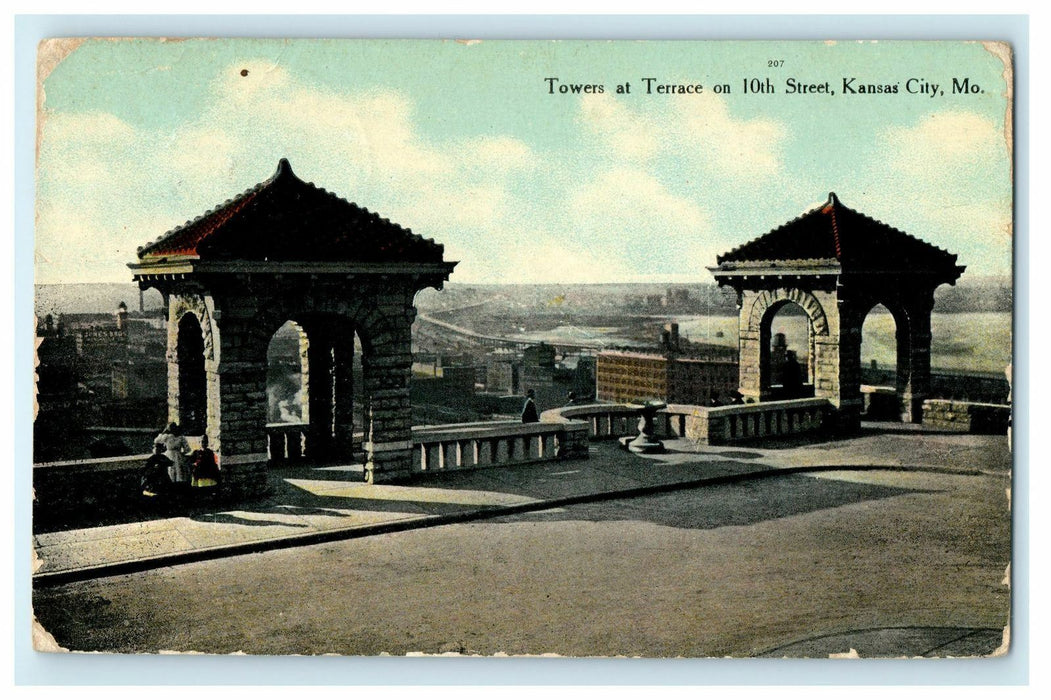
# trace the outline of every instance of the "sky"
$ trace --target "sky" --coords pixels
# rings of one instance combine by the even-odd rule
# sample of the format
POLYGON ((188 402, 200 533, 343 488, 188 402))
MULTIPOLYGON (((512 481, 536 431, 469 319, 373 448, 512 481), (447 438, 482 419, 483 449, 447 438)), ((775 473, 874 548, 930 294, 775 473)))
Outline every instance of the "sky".
POLYGON ((833 190, 843 204, 959 255, 970 276, 1011 274, 1011 161, 1004 61, 986 45, 960 42, 614 42, 313 40, 145 40, 93 40, 45 51, 37 152, 36 283, 130 281, 137 248, 271 176, 284 156, 298 176, 445 245, 445 259, 460 261, 450 281, 464 283, 710 282, 715 257, 821 204, 833 190), (645 77, 657 84, 703 84, 702 94, 646 94, 645 77), (898 94, 842 94, 844 77, 857 84, 898 85, 898 94), (785 94, 788 78, 804 84, 828 83, 833 94, 785 94), (603 85, 602 94, 560 93, 558 85, 603 85), (744 83, 752 79, 777 91, 745 94, 744 83), (952 94, 953 78, 979 87, 972 93, 952 94), (936 83, 941 94, 905 90, 936 83))

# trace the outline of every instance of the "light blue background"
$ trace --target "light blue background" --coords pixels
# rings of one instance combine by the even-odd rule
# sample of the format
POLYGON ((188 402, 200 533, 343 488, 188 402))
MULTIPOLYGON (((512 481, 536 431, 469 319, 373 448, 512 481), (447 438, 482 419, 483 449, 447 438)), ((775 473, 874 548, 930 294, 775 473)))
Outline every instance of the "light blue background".
POLYGON ((1028 159, 1028 19, 1024 16, 661 16, 410 16, 333 17, 193 16, 21 16, 15 18, 15 318, 16 336, 14 389, 15 443, 14 619, 15 681, 19 684, 317 684, 679 684, 794 684, 817 685, 870 684, 1021 684, 1028 683, 1029 638, 1028 381, 1028 159), (1000 659, 938 661, 668 660, 457 659, 125 656, 35 653, 30 644, 31 443, 32 347, 29 320, 32 314, 35 81, 35 45, 46 37, 102 35, 147 36, 450 38, 741 39, 986 39, 1012 42, 1015 56, 1016 182, 1015 254, 1016 314, 1015 337, 1015 450, 1012 651, 1000 659))

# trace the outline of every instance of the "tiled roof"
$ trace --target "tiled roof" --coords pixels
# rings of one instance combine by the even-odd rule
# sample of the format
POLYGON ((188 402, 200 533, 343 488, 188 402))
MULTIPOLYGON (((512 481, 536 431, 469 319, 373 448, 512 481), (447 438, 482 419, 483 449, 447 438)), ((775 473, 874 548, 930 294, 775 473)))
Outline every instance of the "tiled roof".
POLYGON ((287 160, 282 159, 272 177, 193 220, 173 229, 138 250, 138 259, 145 261, 184 256, 208 260, 377 262, 442 262, 443 246, 420 236, 370 211, 300 179, 293 172, 287 160))
POLYGON ((768 233, 717 257, 717 264, 749 262, 837 260, 847 270, 885 270, 890 269, 947 271, 955 269, 957 256, 908 234, 842 205, 834 193, 830 193, 828 201, 768 233))

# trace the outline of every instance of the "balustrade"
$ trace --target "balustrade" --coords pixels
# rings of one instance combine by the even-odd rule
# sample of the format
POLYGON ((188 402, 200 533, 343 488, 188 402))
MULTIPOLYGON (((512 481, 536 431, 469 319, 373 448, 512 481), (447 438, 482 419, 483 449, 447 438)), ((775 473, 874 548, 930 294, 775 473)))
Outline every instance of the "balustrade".
POLYGON ((709 407, 682 405, 669 405, 661 412, 665 414, 665 420, 660 423, 668 436, 687 438, 703 444, 722 445, 815 432, 824 429, 834 408, 826 399, 799 399, 794 400, 765 402, 750 404, 709 407))
POLYGON ((294 463, 304 461, 310 457, 308 447, 308 434, 309 424, 303 423, 269 423, 266 427, 269 458, 272 463, 294 463))
POLYGON ((515 421, 492 422, 413 427, 414 470, 420 472, 444 471, 510 465, 575 457, 587 457, 586 436, 588 427, 584 422, 571 421, 549 423, 545 422, 526 424, 515 421))

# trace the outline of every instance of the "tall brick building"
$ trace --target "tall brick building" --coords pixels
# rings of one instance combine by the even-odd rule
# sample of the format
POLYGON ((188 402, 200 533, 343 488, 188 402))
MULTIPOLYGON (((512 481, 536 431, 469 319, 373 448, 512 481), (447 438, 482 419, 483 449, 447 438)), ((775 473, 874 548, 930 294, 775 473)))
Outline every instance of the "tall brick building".
POLYGON ((655 400, 678 404, 707 405, 714 399, 727 404, 737 388, 738 376, 738 364, 733 358, 693 358, 667 354, 612 351, 600 353, 597 357, 596 383, 598 400, 620 402, 642 402, 655 400))

